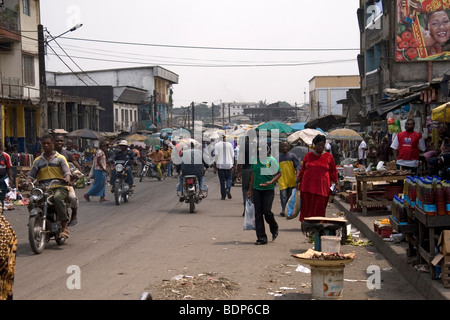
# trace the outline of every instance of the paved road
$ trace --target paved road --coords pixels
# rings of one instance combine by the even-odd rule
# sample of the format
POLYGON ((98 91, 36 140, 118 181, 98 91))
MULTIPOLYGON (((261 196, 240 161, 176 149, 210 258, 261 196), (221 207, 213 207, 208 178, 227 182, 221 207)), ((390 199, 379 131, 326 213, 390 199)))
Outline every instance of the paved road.
MULTIPOLYGON (((195 214, 189 214, 187 204, 179 203, 175 191, 176 179, 169 178, 162 182, 145 180, 141 183, 136 180, 136 193, 128 203, 117 206, 111 201, 100 204, 97 197, 87 204, 81 196, 89 189, 77 189, 80 200, 79 224, 71 230, 71 237, 64 246, 58 246, 52 242, 41 255, 35 255, 30 249, 27 238, 27 212, 24 206, 4 213, 18 235, 19 240, 14 290, 14 299, 19 300, 36 300, 40 299, 63 300, 92 299, 107 300, 137 300, 143 291, 151 291, 156 286, 180 274, 194 276, 199 274, 211 272, 235 281, 240 286, 229 299, 246 299, 269 300, 274 299, 311 300, 310 275, 297 271, 298 264, 291 254, 304 252, 313 246, 300 230, 299 220, 287 220, 278 216, 280 209, 278 194, 274 202, 274 208, 280 228, 280 234, 276 241, 263 246, 255 246, 255 231, 243 231, 241 187, 232 188, 233 199, 220 200, 218 178, 208 171, 206 180, 210 190, 209 197, 197 207, 195 214), (80 284, 80 288, 68 289, 68 285, 80 284), (72 276, 80 274, 80 282, 74 281, 72 276)), ((387 300, 400 299, 419 300, 423 298, 386 260, 373 246, 361 247, 346 245, 341 249, 344 254, 355 250, 357 259, 345 268, 344 300, 387 300), (371 289, 367 287, 367 267, 377 265, 381 271, 381 289, 371 289)), ((332 203, 327 214, 332 215, 339 211, 332 203)), ((112 194, 108 192, 107 197, 112 200, 112 194)), ((159 295, 156 299, 165 299, 159 295)))

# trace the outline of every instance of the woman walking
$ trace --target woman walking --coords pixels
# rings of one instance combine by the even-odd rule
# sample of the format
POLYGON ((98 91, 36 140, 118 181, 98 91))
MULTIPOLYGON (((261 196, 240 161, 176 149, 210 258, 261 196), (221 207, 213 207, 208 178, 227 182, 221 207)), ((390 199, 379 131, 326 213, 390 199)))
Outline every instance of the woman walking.
POLYGON ((336 166, 333 157, 330 153, 324 152, 326 140, 326 136, 318 135, 313 140, 314 150, 305 155, 302 166, 297 178, 298 187, 301 193, 301 202, 300 221, 307 217, 314 217, 318 216, 325 217, 327 204, 329 199, 331 183, 335 183, 337 190, 341 190, 338 182, 336 166))
POLYGON ((97 151, 93 165, 94 165, 94 182, 92 186, 88 192, 84 196, 85 200, 89 202, 90 200, 90 196, 100 196, 100 202, 102 203, 106 201, 105 196, 106 178, 107 174, 107 168, 105 151, 108 145, 107 141, 100 142, 100 147, 97 151))
POLYGON ((263 155, 258 147, 258 155, 256 164, 251 164, 252 173, 250 179, 249 189, 247 193, 247 199, 252 197, 255 209, 255 225, 257 238, 256 245, 264 245, 268 242, 265 230, 264 220, 269 224, 272 235, 272 241, 274 241, 278 235, 278 225, 272 211, 272 205, 274 198, 274 184, 281 176, 281 172, 280 167, 275 157, 263 155))

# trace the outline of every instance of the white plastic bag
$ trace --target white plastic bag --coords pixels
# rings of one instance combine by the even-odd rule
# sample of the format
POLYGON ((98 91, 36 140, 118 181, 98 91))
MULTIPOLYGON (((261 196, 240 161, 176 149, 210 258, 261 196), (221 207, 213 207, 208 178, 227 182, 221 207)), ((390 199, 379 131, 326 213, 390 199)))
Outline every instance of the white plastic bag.
POLYGON ((247 199, 246 202, 245 210, 244 221, 243 229, 246 230, 254 230, 256 229, 255 224, 255 212, 254 205, 251 199, 247 199))

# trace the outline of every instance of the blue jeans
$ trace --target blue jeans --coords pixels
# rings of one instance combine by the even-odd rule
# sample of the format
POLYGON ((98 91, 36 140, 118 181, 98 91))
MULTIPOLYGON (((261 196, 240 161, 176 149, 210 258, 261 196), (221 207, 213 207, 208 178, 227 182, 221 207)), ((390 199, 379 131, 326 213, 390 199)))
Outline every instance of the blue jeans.
MULTIPOLYGON (((133 185, 134 178, 133 175, 133 171, 131 167, 127 166, 125 170, 126 174, 127 174, 125 182, 129 184, 129 185, 133 185)), ((110 183, 113 187, 114 186, 116 178, 116 170, 114 169, 111 173, 110 183)))
POLYGON ((290 197, 292 193, 292 190, 296 187, 288 187, 285 189, 280 190, 280 199, 282 210, 282 212, 285 212, 285 208, 290 197))
POLYGON ((232 179, 232 169, 217 169, 219 178, 221 193, 222 198, 225 198, 226 196, 226 191, 231 189, 232 179))

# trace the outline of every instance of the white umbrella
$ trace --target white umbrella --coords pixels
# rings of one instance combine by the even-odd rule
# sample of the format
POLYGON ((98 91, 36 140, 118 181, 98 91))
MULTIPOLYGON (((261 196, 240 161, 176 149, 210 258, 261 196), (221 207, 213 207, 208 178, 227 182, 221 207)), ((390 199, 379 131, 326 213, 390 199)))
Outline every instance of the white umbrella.
POLYGON ((310 128, 306 129, 295 132, 288 136, 287 141, 288 142, 292 144, 293 144, 301 140, 307 144, 307 145, 311 145, 314 138, 315 137, 319 134, 325 136, 327 135, 318 130, 314 129, 308 129, 310 128))

